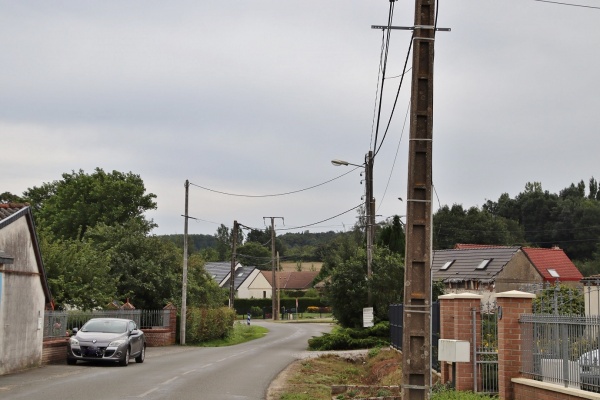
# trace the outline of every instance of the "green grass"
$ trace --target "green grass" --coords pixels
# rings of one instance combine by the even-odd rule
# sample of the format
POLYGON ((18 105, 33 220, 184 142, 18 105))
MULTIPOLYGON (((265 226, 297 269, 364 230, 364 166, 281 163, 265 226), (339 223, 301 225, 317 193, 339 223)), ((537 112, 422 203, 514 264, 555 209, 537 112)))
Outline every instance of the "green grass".
POLYGON ((212 340, 198 344, 201 347, 222 347, 235 345, 264 337, 265 334, 268 333, 268 329, 255 325, 248 325, 237 322, 234 326, 232 334, 225 338, 212 340))

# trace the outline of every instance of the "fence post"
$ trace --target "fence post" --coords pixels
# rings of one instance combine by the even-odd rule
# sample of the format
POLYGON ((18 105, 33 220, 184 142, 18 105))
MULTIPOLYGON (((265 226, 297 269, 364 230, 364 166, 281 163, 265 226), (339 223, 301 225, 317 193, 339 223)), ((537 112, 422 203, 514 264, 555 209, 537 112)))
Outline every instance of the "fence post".
POLYGON ((162 309, 165 310, 169 310, 169 319, 168 326, 170 330, 170 344, 175 344, 176 342, 176 338, 177 332, 176 334, 177 324, 177 307, 172 304, 173 303, 169 303, 162 309))
POLYGON ((519 324, 519 317, 523 314, 531 314, 533 300, 536 296, 534 294, 517 291, 509 291, 496 294, 496 299, 498 307, 498 372, 499 398, 503 400, 514 400, 514 389, 511 382, 512 379, 520 376, 522 349, 522 341, 521 328, 519 324))
MULTIPOLYGON (((451 294, 439 296, 440 306, 440 338, 445 339, 451 339, 468 341, 473 349, 473 333, 472 308, 479 310, 483 296, 470 293, 462 293, 460 294, 451 294)), ((456 370, 455 375, 451 365, 445 362, 440 362, 441 366, 442 384, 452 380, 453 374, 456 379, 454 386, 456 390, 469 391, 473 390, 474 375, 475 355, 471 353, 470 362, 453 363, 456 370)), ((479 316, 478 312, 475 316, 479 316)))

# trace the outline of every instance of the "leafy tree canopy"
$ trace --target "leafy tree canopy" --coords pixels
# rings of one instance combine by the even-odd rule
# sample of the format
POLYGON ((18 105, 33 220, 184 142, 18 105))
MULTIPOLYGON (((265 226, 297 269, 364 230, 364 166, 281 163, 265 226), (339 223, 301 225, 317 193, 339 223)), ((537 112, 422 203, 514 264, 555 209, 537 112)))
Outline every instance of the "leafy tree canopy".
POLYGON ((138 174, 117 172, 107 173, 97 167, 93 174, 87 174, 82 171, 63 174, 61 180, 28 189, 24 194, 25 199, 30 202, 36 211, 36 219, 38 226, 46 228, 57 238, 72 239, 82 239, 88 229, 102 223, 108 225, 115 225, 125 223, 132 219, 136 219, 143 227, 146 233, 156 226, 151 221, 147 221, 144 216, 145 211, 156 209, 155 194, 146 194, 144 183, 138 174))
POLYGON ((332 272, 326 285, 326 296, 336 318, 343 327, 362 327, 362 308, 367 307, 369 289, 371 292, 376 320, 388 320, 388 308, 390 304, 402 302, 403 298, 404 264, 400 254, 392 253, 389 249, 374 247, 371 280, 367 279, 366 258, 366 251, 361 247, 355 255, 347 259, 338 259, 336 265, 332 266, 332 272))

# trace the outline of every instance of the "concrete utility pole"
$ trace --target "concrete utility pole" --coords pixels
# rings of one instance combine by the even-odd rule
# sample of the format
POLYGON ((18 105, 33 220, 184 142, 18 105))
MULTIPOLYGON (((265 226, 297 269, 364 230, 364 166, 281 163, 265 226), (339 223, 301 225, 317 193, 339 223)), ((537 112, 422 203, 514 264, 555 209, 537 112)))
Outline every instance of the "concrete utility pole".
POLYGON ((181 315, 180 324, 180 344, 185 345, 186 327, 186 317, 187 311, 186 307, 187 297, 187 287, 188 253, 188 218, 189 220, 188 211, 189 189, 189 180, 185 180, 185 204, 184 227, 184 243, 183 266, 182 293, 181 315))
POLYGON ((236 255, 237 241, 239 226, 237 220, 234 220, 232 235, 232 255, 231 259, 230 282, 230 287, 229 306, 232 310, 234 307, 235 283, 235 277, 236 255))
POLYGON ((272 261, 272 314, 273 320, 279 320, 279 311, 277 308, 278 301, 277 300, 277 292, 276 269, 277 269, 276 264, 275 238, 274 220, 277 218, 283 219, 283 217, 263 217, 263 219, 270 218, 271 222, 271 239, 272 261))
MULTIPOLYGON (((373 243, 374 239, 375 215, 375 202, 373 196, 373 164, 374 160, 372 151, 369 151, 365 157, 365 169, 366 183, 365 192, 366 197, 365 202, 366 231, 367 241, 367 274, 369 281, 372 276, 373 243)), ((368 289, 368 308, 373 306, 371 289, 368 289)))
POLYGON ((431 385, 431 283, 432 223, 432 135, 433 113, 433 79, 435 28, 435 0, 416 0, 414 27, 410 131, 407 199, 406 246, 403 325, 403 375, 402 398, 406 400, 430 399, 431 385))

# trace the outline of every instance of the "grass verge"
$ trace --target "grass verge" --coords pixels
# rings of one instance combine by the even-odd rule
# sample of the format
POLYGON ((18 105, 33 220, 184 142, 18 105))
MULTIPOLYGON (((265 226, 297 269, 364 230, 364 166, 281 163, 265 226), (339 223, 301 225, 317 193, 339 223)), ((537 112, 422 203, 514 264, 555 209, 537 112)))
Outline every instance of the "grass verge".
POLYGON ((236 345, 263 337, 268 331, 266 328, 255 325, 248 325, 237 322, 234 326, 232 334, 225 338, 212 340, 198 344, 199 347, 222 347, 236 345))
MULTIPOLYGON (((396 351, 385 349, 370 349, 366 358, 347 359, 333 355, 329 355, 297 361, 291 367, 286 381, 283 387, 275 393, 273 398, 280 400, 332 400, 331 387, 339 385, 356 386, 345 393, 332 397, 337 400, 346 400, 359 398, 392 396, 393 386, 401 385, 402 379, 402 355, 396 351)), ((431 400, 489 400, 490 396, 469 392, 457 392, 441 385, 435 385, 431 400)))

